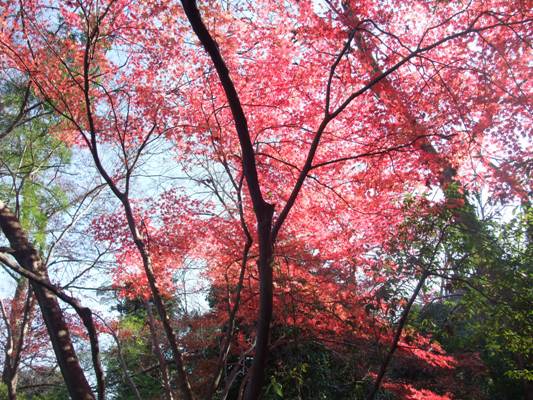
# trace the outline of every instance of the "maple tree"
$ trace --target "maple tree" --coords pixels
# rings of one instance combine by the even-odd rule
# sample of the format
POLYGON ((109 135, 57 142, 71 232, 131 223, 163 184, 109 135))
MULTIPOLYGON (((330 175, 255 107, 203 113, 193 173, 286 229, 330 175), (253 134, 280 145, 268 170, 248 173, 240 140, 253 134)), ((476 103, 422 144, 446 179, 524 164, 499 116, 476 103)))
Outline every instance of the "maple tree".
MULTIPOLYGON (((299 336, 319 341, 330 350, 343 347, 339 343, 375 344, 377 354, 386 354, 367 361, 371 383, 363 389, 371 399, 384 387, 406 398, 451 398, 441 387, 439 395, 411 383, 387 381, 386 375, 394 358, 450 370, 460 364, 425 336, 406 332, 409 314, 421 291, 433 287, 441 253, 416 245, 418 217, 427 222, 444 213, 448 223, 462 226, 472 238, 483 230, 468 193, 483 190, 499 202, 517 202, 529 209, 531 158, 530 9, 525 1, 418 2, 314 1, 281 2, 149 1, 43 1, 1 2, 0 53, 3 71, 28 80, 22 104, 1 135, 5 138, 25 119, 30 94, 45 105, 60 121, 50 135, 81 152, 89 151, 94 167, 113 196, 116 209, 96 215, 90 230, 95 239, 114 248, 116 265, 111 278, 120 297, 144 304, 148 331, 166 399, 173 399, 175 389, 183 399, 228 397, 239 380, 238 396, 251 400, 267 393, 282 393, 277 380, 264 383, 270 356, 299 336), (190 317, 167 306, 176 293, 175 272, 186 269, 187 261, 206 266, 204 276, 210 284, 211 309, 202 316, 190 317), (161 190, 154 196, 143 192, 143 165, 156 158, 157 146, 167 148, 189 183, 161 190), (195 357, 206 345, 215 347, 216 356, 195 357), (392 246, 395 236, 407 239, 392 246), (409 256, 391 257, 400 250, 409 256), (168 364, 163 347, 172 355, 168 364)), ((41 258, 9 210, 2 206, 1 224, 21 268, 10 266, 31 280, 46 322, 45 303, 54 310, 57 326, 46 323, 53 344, 69 332, 55 295, 77 309, 90 334, 99 398, 104 398, 104 382, 98 360, 97 332, 89 318, 91 312, 45 278, 39 279, 41 258), (19 250, 14 236, 24 238, 19 250)), ((95 398, 81 367, 66 368, 65 344, 53 346, 72 398, 95 398)), ((447 234, 429 229, 421 236, 437 250, 447 234)), ((475 241, 465 252, 470 257, 481 249, 475 241)), ((128 377, 128 367, 122 359, 121 370, 128 377)), ((293 377, 306 372, 294 366, 293 377)), ((110 330, 120 347, 121 335, 110 330)))

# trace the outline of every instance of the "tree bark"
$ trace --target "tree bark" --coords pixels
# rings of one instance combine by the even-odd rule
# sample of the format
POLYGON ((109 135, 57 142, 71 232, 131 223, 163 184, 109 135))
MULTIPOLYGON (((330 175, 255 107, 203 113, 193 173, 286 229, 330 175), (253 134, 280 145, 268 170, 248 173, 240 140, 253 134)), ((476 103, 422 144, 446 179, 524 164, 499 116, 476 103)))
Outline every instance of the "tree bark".
POLYGON ((259 294, 259 313, 256 332, 255 355, 253 361, 248 384, 246 385, 245 400, 254 400, 259 398, 264 382, 266 365, 269 352, 268 346, 273 307, 273 273, 272 269, 273 257, 273 244, 271 238, 271 233, 273 210, 272 208, 266 208, 260 222, 258 222, 259 258, 258 262, 260 293, 259 294))
MULTIPOLYGON (((31 285, 42 313, 58 364, 69 393, 73 400, 90 400, 95 398, 91 388, 86 378, 72 343, 70 332, 55 294, 32 280, 31 285)), ((38 276, 44 281, 51 284, 46 269, 41 260, 39 253, 30 243, 27 236, 15 215, 0 200, 0 227, 7 238, 13 250, 12 254, 21 267, 38 276)))

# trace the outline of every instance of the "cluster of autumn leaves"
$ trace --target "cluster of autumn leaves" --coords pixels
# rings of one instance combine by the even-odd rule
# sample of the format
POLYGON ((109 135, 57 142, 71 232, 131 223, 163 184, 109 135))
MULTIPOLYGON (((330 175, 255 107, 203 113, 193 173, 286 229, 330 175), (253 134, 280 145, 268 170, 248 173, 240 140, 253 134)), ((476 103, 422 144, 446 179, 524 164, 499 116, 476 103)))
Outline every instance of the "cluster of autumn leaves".
MULTIPOLYGON (((287 340, 315 339, 336 351, 350 345, 364 348, 374 342, 382 351, 357 367, 369 384, 363 396, 373 400, 384 388, 404 398, 453 399, 452 389, 438 384, 425 387, 387 380, 388 367, 395 356, 431 369, 453 371, 459 363, 425 336, 406 328, 409 312, 423 291, 425 303, 438 296, 437 281, 445 285, 439 249, 445 228, 406 229, 407 221, 429 221, 446 214, 447 223, 462 225, 474 236, 480 225, 469 205, 468 192, 485 191, 494 201, 513 202, 529 208, 531 140, 529 82, 531 15, 523 1, 424 2, 350 1, 247 2, 143 1, 1 1, 0 50, 3 77, 24 82, 27 89, 1 138, 24 126, 36 112, 29 98, 52 115, 47 132, 76 153, 86 154, 101 184, 87 193, 106 191, 110 196, 93 217, 86 232, 113 251, 112 268, 106 273, 118 298, 141 302, 150 309, 150 330, 161 379, 161 398, 259 398, 268 386, 269 355, 287 340), (207 282, 212 307, 191 320, 167 307, 180 297, 175 275, 190 268, 201 270, 198 281, 207 282), (170 159, 183 176, 147 194, 146 164, 164 177, 170 159), (204 347, 215 347, 215 355, 201 362, 194 356, 204 347), (279 334, 280 327, 297 335, 279 334)), ((0 261, 30 282, 18 287, 5 325, 24 331, 13 319, 31 304, 38 305, 69 395, 74 399, 106 398, 105 376, 100 360, 99 337, 110 331, 119 344, 120 336, 66 287, 49 280, 46 254, 32 240, 30 227, 21 226, 12 198, 0 205, 0 224, 9 244, 0 261), (71 331, 83 331, 90 343, 96 390, 77 358, 71 331), (58 298, 73 307, 83 323, 76 325, 59 305, 58 298)), ((16 372, 4 379, 12 399, 16 397, 16 372)), ((12 358, 10 368, 16 370, 20 362, 12 358)), ((132 393, 140 394, 131 378, 132 393)), ((121 362, 126 378, 129 366, 121 362)))

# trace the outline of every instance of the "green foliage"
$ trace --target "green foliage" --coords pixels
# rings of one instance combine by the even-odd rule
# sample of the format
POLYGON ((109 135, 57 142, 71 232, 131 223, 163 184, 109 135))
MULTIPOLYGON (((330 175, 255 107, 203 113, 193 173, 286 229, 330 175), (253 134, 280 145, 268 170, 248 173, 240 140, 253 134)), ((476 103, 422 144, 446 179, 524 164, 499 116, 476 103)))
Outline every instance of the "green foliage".
MULTIPOLYGON (((17 400, 69 400, 70 398, 61 373, 56 369, 57 367, 49 366, 51 367, 42 367, 37 370, 27 369, 23 369, 20 371, 17 394, 17 400)), ((0 400, 4 400, 3 399, 0 394, 0 400)))
MULTIPOLYGON (((59 385, 52 388, 40 388, 39 392, 35 391, 26 393, 17 393, 17 400, 69 400, 70 398, 64 385, 59 385)), ((5 384, 0 383, 0 400, 8 400, 8 390, 5 384)))
POLYGON ((18 397, 21 400, 69 400, 70 398, 66 389, 66 387, 57 387, 50 390, 44 391, 46 392, 40 394, 36 394, 32 396, 18 397))
MULTIPOLYGON (((128 368, 128 372, 143 399, 158 399, 163 398, 162 382, 157 365, 158 361, 153 352, 147 315, 143 305, 143 300, 128 299, 120 302, 118 310, 121 314, 119 319, 117 332, 120 339, 122 357, 128 368)), ((110 398, 121 400, 131 400, 136 399, 134 392, 124 376, 124 372, 120 362, 116 342, 103 354, 103 362, 105 366, 108 392, 110 398)), ((168 364, 171 372, 173 366, 168 364)))
POLYGON ((369 382, 356 379, 355 372, 357 359, 360 355, 355 351, 351 354, 337 354, 318 341, 294 339, 295 341, 275 349, 272 354, 272 358, 269 364, 267 383, 262 397, 266 400, 292 399, 297 400, 308 399, 325 400, 329 399, 350 400, 364 399, 369 382))
POLYGON ((8 400, 8 390, 6 385, 2 383, 0 383, 0 400, 8 400))
MULTIPOLYGON (((28 122, 16 128, 2 139, 0 150, 0 197, 8 201, 10 205, 19 215, 23 228, 32 235, 35 243, 42 249, 46 246, 46 230, 50 216, 58 211, 65 209, 68 205, 68 199, 64 190, 55 178, 58 170, 70 162, 71 151, 65 144, 50 133, 50 128, 57 122, 49 117, 44 113, 27 116, 28 122)), ((0 118, 0 131, 3 131, 13 118, 12 114, 17 112, 24 93, 17 87, 3 88, 2 98, 3 112, 0 118)))
POLYGON ((446 274, 452 276, 447 285, 448 299, 419 309, 415 324, 421 331, 431 333, 449 352, 479 352, 488 370, 488 378, 484 384, 488 397, 494 399, 521 399, 524 394, 522 387, 523 381, 532 381, 531 366, 533 359, 533 282, 533 250, 528 233, 531 229, 531 208, 522 209, 510 222, 500 222, 494 219, 477 220, 478 228, 474 232, 463 224, 456 224, 449 230, 442 248, 449 266, 446 274))
MULTIPOLYGON (((130 374, 143 399, 154 399, 159 398, 162 392, 160 379, 156 369, 143 373, 137 373, 133 372, 140 369, 144 366, 149 367, 155 365, 156 361, 151 351, 149 336, 145 330, 146 326, 145 316, 137 315, 128 315, 121 319, 120 324, 120 331, 128 333, 121 338, 122 352, 126 365, 131 369, 130 374)), ((104 356, 103 360, 107 370, 108 390, 112 393, 114 398, 124 400, 135 399, 135 396, 131 388, 125 380, 117 352, 117 348, 113 346, 104 356)))

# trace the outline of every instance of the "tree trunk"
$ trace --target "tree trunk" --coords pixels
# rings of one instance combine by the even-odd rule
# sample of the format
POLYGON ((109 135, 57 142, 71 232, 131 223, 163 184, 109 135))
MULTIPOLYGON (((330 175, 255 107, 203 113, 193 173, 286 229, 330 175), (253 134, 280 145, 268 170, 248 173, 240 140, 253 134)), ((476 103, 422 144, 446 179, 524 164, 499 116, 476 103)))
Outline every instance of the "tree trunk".
POLYGON ((190 24, 212 61, 219 77, 230 107, 241 149, 243 174, 246 180, 256 219, 259 247, 259 258, 258 263, 260 287, 260 301, 256 334, 255 355, 245 394, 246 400, 254 400, 259 398, 264 380, 264 375, 268 352, 268 345, 273 299, 273 285, 272 268, 273 248, 272 219, 275 207, 265 201, 262 194, 257 171, 254 149, 247 124, 247 120, 236 89, 230 76, 229 71, 216 43, 203 22, 195 0, 182 0, 181 2, 190 24))
POLYGON ((265 375, 265 371, 269 350, 268 346, 269 342, 270 324, 272 318, 273 304, 273 273, 272 269, 273 255, 273 245, 271 235, 273 210, 273 206, 267 206, 261 214, 258 224, 259 254, 258 262, 260 291, 259 296, 259 316, 257 322, 255 352, 248 384, 246 385, 245 400, 254 400, 259 398, 264 383, 265 375))
POLYGON ((167 364, 160 347, 160 344, 153 314, 149 301, 145 301, 144 304, 147 314, 150 331, 150 334, 153 350, 158 360, 162 381, 162 385, 164 389, 165 395, 166 400, 173 400, 172 393, 169 381, 169 377, 167 364))
POLYGON ((127 197, 121 195, 120 199, 123 204, 129 228, 136 246, 142 258, 144 272, 146 274, 155 307, 159 316, 167 339, 172 352, 177 375, 177 380, 180 393, 184 400, 193 400, 194 396, 192 390, 183 361, 183 357, 178 345, 178 341, 170 322, 170 320, 157 284, 152 265, 152 261, 142 233, 138 230, 131 206, 127 197))
POLYGON ((6 386, 8 390, 8 400, 16 400, 17 394, 18 369, 20 363, 21 353, 25 338, 30 325, 34 308, 34 297, 27 279, 22 276, 18 282, 12 302, 9 318, 5 315, 5 323, 10 325, 7 328, 8 334, 2 377, 2 381, 6 386))
POLYGON ((383 379, 394 354, 398 346, 399 341, 410 312, 412 306, 424 284, 426 279, 429 275, 429 273, 426 269, 422 274, 416 287, 401 316, 389 350, 382 364, 372 389, 367 399, 368 400, 374 400, 380 388, 383 379))
MULTIPOLYGON (((69 393, 73 400, 90 400, 95 398, 81 366, 72 343, 69 330, 55 294, 34 282, 30 282, 41 310, 60 370, 62 374, 69 393)), ((50 282, 47 271, 41 260, 39 253, 30 243, 27 236, 15 215, 0 200, 0 227, 7 238, 13 250, 12 254, 21 267, 39 276, 48 283, 50 282)))

